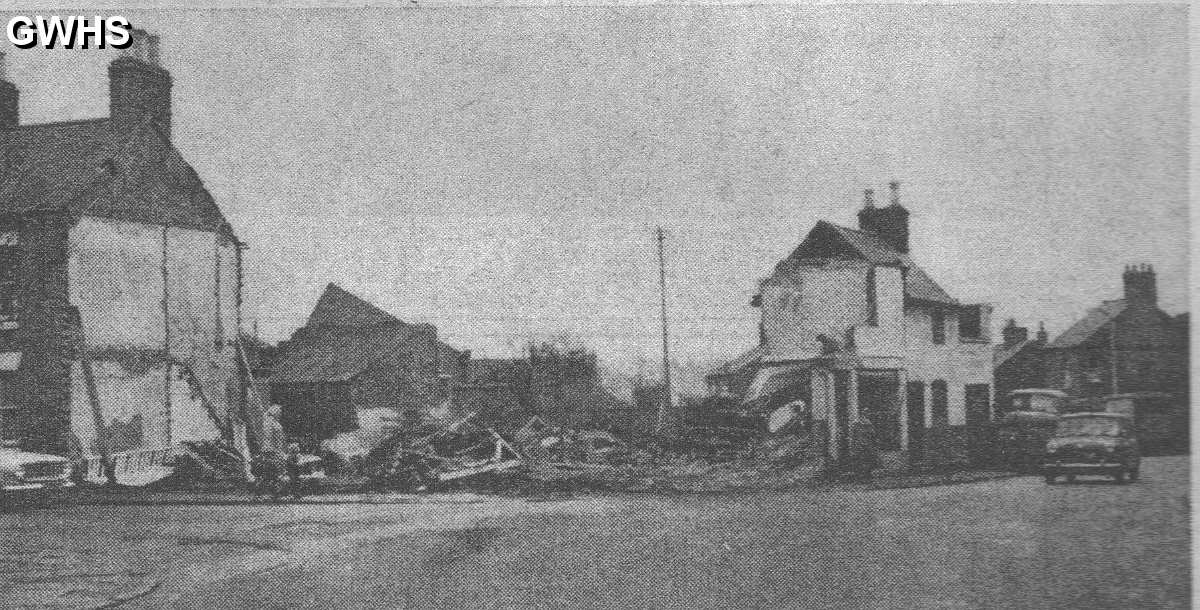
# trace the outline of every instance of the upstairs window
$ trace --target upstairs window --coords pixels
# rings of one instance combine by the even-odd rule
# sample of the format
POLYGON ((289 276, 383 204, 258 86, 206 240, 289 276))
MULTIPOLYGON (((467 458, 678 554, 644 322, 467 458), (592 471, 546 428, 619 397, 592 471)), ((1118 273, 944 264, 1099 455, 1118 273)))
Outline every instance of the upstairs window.
POLYGON ((959 314, 959 336, 964 339, 969 340, 984 340, 986 337, 984 333, 984 315, 983 306, 979 305, 969 305, 961 308, 959 314))
POLYGON ((939 345, 945 344, 946 340, 946 331, 945 327, 946 321, 944 312, 940 310, 934 310, 931 314, 932 343, 939 345))

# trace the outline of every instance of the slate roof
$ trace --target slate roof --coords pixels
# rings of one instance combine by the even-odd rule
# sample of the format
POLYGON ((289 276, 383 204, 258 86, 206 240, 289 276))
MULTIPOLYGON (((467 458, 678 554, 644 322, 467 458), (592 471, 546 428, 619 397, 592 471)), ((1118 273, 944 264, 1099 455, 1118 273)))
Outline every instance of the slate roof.
POLYGON ((213 231, 228 231, 228 223, 196 173, 166 136, 149 119, 130 132, 119 132, 109 118, 24 125, 0 131, 0 213, 20 214, 43 211, 52 211, 213 231))
POLYGON ((1016 355, 1024 348, 1029 345, 1037 342, 1033 340, 1027 339, 1011 346, 999 345, 993 350, 993 368, 997 368, 1016 355))
POLYGON ((1087 341, 1098 331, 1126 310, 1127 304, 1124 299, 1103 301, 1100 306, 1090 309, 1088 313, 1051 342, 1048 347, 1053 348, 1068 348, 1077 346, 1087 341))
POLYGON ((329 283, 318 300, 306 323, 306 327, 337 326, 363 327, 384 324, 402 324, 401 320, 361 298, 345 290, 333 283, 329 283))
POLYGON ((810 240, 823 239, 829 234, 833 235, 861 257, 875 264, 888 265, 901 265, 908 269, 905 288, 905 296, 912 299, 957 306, 959 302, 953 298, 916 264, 910 254, 900 252, 873 233, 849 228, 821 220, 789 258, 798 259, 810 240))
MULTIPOLYGON (((291 339, 280 347, 280 356, 271 375, 271 383, 315 383, 348 381, 373 366, 392 362, 395 355, 411 352, 411 344, 429 330, 421 325, 408 324, 358 297, 331 283, 320 297, 305 327, 296 331, 291 339)), ((438 340, 437 345, 443 356, 457 357, 461 353, 438 340)))
POLYGON ((370 327, 329 327, 313 329, 305 329, 304 333, 287 343, 270 379, 272 383, 316 383, 348 381, 381 361, 383 357, 408 352, 408 345, 416 338, 417 332, 412 326, 399 324, 370 327))

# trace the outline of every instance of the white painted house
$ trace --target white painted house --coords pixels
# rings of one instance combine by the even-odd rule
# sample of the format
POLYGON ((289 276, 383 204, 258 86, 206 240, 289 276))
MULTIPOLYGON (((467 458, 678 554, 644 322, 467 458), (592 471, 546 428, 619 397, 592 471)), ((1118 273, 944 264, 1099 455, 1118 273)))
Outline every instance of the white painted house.
POLYGON ((876 446, 883 451, 910 450, 910 454, 921 454, 928 428, 947 425, 964 442, 990 418, 991 384, 990 306, 964 305, 949 295, 917 265, 909 250, 908 211, 899 204, 899 183, 892 183, 892 202, 887 207, 875 207, 870 190, 856 230, 820 220, 789 256, 778 263, 770 276, 762 280, 753 303, 761 308, 761 328, 755 378, 743 400, 779 405, 801 398, 810 406, 812 420, 828 425, 828 455, 835 460, 847 453, 852 424, 862 419, 874 424, 876 446))

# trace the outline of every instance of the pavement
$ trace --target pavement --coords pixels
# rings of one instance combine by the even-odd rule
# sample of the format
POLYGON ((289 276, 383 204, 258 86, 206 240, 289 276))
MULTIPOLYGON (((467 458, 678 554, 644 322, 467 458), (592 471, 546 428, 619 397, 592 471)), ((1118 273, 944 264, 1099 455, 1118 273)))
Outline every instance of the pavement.
POLYGON ((185 607, 340 608, 595 608, 1190 608, 1189 474, 1187 457, 1145 459, 1141 481, 1125 486, 1098 479, 1050 486, 1035 477, 1002 478, 956 485, 884 489, 795 490, 713 495, 604 494, 540 501, 459 494, 385 503, 78 505, 0 515, 0 606, 19 608, 185 607))

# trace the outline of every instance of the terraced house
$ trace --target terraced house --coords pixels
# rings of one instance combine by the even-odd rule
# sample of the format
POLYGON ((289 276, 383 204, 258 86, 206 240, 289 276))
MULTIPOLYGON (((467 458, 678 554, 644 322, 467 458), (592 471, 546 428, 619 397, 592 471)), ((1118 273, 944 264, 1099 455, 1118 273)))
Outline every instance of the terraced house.
POLYGON ((811 410, 808 417, 827 432, 827 454, 835 460, 848 454, 854 422, 870 421, 876 446, 884 452, 908 451, 918 459, 926 448, 927 431, 934 426, 952 431, 937 442, 952 442, 964 449, 972 432, 980 432, 990 417, 992 356, 989 334, 991 308, 986 305, 966 305, 954 299, 917 265, 910 250, 908 211, 899 203, 899 183, 891 183, 891 204, 877 208, 868 189, 856 230, 820 220, 800 244, 761 283, 752 304, 761 309, 760 345, 737 361, 741 370, 751 366, 755 374, 742 399, 777 405, 801 399, 811 410))
POLYGON ((171 75, 160 63, 157 38, 135 30, 133 46, 109 64, 110 116, 98 119, 22 125, 19 112, 19 87, 5 77, 0 82, 0 310, 0 428, 4 438, 32 450, 87 457, 109 450, 167 450, 180 441, 241 437, 244 382, 238 366, 237 340, 240 323, 242 245, 199 176, 171 141, 171 75))

